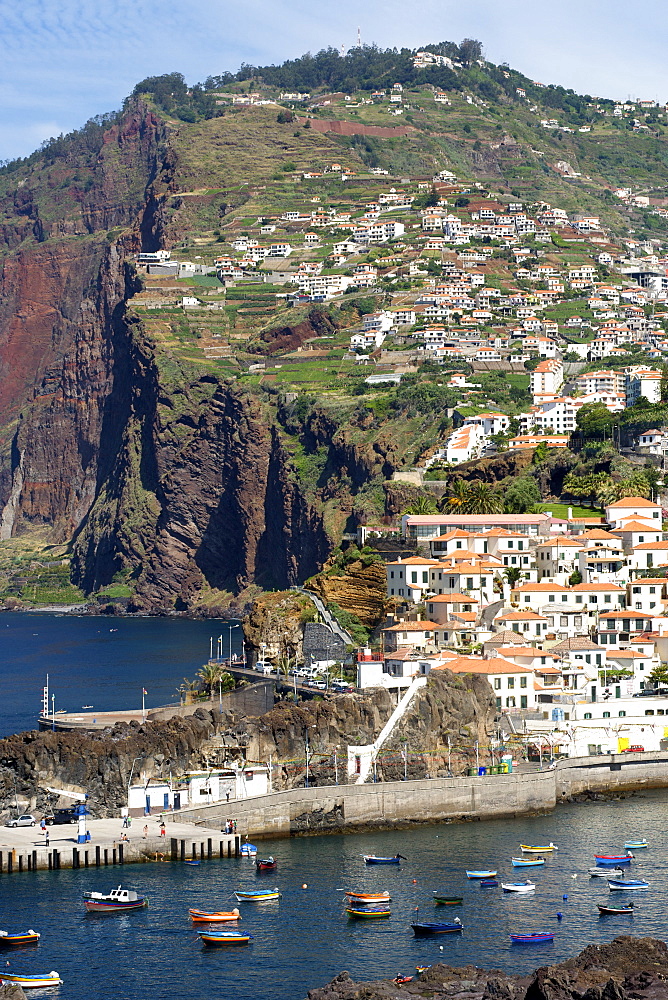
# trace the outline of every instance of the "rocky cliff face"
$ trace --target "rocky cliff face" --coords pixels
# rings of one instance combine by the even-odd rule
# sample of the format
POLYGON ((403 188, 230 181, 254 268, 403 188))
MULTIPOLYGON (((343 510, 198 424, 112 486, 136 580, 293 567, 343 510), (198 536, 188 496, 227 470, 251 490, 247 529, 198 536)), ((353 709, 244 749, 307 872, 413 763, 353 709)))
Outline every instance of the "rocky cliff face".
POLYGON ((385 563, 375 562, 365 566, 363 560, 357 560, 346 565, 345 569, 339 572, 325 571, 308 581, 307 588, 318 594, 326 604, 334 603, 344 610, 357 616, 362 624, 371 628, 376 627, 384 616, 387 606, 386 576, 385 563))

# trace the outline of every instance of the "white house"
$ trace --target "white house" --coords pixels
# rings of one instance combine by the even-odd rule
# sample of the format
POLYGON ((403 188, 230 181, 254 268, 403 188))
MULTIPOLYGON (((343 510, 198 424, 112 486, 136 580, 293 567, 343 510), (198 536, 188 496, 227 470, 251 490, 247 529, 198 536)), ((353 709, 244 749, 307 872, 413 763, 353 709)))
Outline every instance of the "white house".
POLYGON ((402 597, 415 603, 420 603, 424 595, 430 588, 429 569, 437 564, 436 560, 416 556, 402 559, 386 564, 386 580, 388 596, 402 597))
POLYGON ((605 507, 606 520, 613 530, 623 528, 627 522, 633 520, 646 524, 648 528, 660 528, 662 523, 661 506, 658 504, 640 497, 625 497, 605 507))

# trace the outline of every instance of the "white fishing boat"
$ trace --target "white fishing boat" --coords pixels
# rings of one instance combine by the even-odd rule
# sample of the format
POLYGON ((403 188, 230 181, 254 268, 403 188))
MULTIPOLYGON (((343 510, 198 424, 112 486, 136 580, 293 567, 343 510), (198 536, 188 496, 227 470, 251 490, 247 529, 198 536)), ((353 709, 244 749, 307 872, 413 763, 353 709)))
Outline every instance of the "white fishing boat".
POLYGON ((501 883, 501 887, 504 892, 525 893, 532 892, 535 888, 535 884, 529 880, 523 882, 513 883, 501 883))

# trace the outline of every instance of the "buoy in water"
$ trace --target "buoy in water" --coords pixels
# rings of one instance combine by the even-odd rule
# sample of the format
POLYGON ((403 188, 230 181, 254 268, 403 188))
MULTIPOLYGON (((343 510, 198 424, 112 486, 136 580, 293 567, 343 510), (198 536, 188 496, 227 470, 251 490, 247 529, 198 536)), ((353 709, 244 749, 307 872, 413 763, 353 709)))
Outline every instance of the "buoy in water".
POLYGON ((307 889, 308 887, 306 883, 302 884, 302 889, 307 889))
POLYGON ((563 915, 561 912, 557 912, 557 914, 556 915, 558 920, 561 921, 563 917, 563 915))
POLYGON ((565 893, 562 897, 562 898, 564 901, 568 900, 568 895, 566 894, 565 893))
POLYGON ((415 879, 413 879, 412 882, 412 884, 417 884, 417 880, 415 879))

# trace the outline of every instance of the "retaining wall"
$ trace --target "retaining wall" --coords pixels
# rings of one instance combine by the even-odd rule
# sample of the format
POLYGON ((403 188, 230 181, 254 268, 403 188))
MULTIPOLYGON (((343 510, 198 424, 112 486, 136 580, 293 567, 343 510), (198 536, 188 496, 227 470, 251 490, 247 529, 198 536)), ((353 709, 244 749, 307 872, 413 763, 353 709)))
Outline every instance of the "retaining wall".
POLYGON ((255 838, 359 831, 364 829, 408 826, 418 823, 510 817, 553 809, 558 801, 583 792, 668 787, 668 754, 622 754, 611 756, 561 760, 554 769, 492 776, 430 779, 372 784, 299 788, 221 805, 203 806, 182 810, 183 820, 220 826, 232 815, 237 822, 239 830, 255 838))

